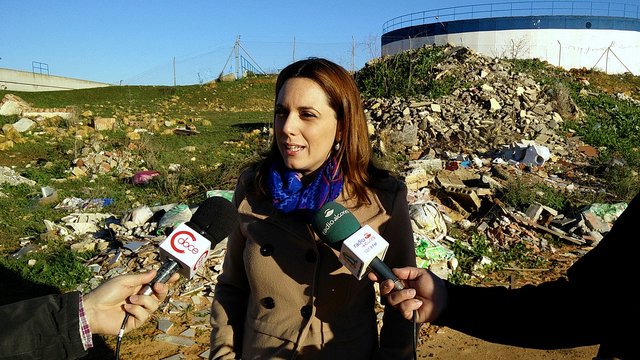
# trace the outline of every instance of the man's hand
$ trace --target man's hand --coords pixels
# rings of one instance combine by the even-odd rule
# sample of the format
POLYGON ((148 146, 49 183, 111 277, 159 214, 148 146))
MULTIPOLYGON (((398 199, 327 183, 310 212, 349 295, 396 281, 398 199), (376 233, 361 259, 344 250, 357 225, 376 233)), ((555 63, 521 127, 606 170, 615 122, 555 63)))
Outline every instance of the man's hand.
MULTIPOLYGON (((405 284, 405 289, 397 291, 394 290, 394 285, 391 280, 383 281, 380 285, 380 289, 381 295, 386 297, 389 304, 399 309, 407 320, 411 320, 413 316, 413 311, 417 309, 417 322, 423 323, 435 320, 442 312, 446 306, 447 300, 447 292, 444 281, 428 270, 414 267, 392 268, 393 273, 405 284)), ((370 272, 368 276, 373 282, 378 280, 374 273, 370 272)))
POLYGON ((125 332, 135 329, 142 325, 158 307, 165 298, 168 291, 168 285, 176 281, 180 277, 177 273, 172 276, 166 284, 156 283, 153 287, 154 293, 147 296, 138 294, 142 287, 150 282, 156 276, 156 271, 154 270, 146 273, 123 275, 112 278, 87 294, 83 296, 86 317, 93 334, 117 335, 124 319, 126 311, 131 315, 126 324, 125 332))

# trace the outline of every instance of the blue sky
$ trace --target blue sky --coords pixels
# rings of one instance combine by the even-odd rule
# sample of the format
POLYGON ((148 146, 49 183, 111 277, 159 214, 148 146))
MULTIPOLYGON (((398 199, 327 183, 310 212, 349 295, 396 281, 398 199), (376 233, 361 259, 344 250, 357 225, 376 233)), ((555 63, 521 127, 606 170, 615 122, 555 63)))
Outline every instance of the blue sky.
POLYGON ((62 1, 0 0, 0 67, 32 72, 34 62, 47 64, 50 75, 62 76, 123 85, 174 85, 174 59, 176 85, 196 84, 216 78, 220 72, 235 72, 235 58, 231 56, 236 36, 240 35, 240 54, 266 72, 275 72, 292 61, 311 56, 326 57, 348 68, 360 69, 370 58, 379 56, 383 23, 397 16, 420 11, 492 1, 452 0, 445 2, 406 0, 385 1, 373 0, 360 2, 343 0, 301 1, 264 1, 114 0, 105 1, 87 0, 62 1))

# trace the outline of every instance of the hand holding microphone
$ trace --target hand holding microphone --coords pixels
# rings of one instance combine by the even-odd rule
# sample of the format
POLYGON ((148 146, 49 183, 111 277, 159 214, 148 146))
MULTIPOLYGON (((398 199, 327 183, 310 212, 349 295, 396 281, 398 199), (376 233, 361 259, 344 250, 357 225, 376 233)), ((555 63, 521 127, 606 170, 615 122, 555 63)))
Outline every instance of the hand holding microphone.
POLYGON ((380 294, 386 297, 389 304, 400 310, 403 315, 407 320, 411 320, 415 311, 416 317, 416 321, 420 323, 429 322, 436 320, 444 310, 447 304, 448 294, 444 281, 427 269, 413 267, 393 268, 395 274, 405 283, 407 287, 401 291, 398 291, 388 282, 380 280, 375 274, 368 274, 369 279, 373 281, 380 281, 380 294))
POLYGON ((140 289, 154 278, 156 270, 144 273, 128 274, 115 277, 109 280, 87 294, 83 296, 84 307, 87 321, 93 334, 117 335, 121 324, 121 320, 125 313, 131 314, 133 318, 126 323, 125 331, 130 331, 142 325, 157 308, 167 295, 168 291, 168 285, 178 280, 177 274, 169 278, 167 284, 161 283, 154 285, 152 294, 146 295, 138 295, 140 289))
POLYGON ((335 202, 329 202, 319 209, 314 218, 313 225, 315 231, 322 240, 333 248, 340 246, 339 260, 356 277, 361 280, 369 269, 373 271, 381 281, 390 279, 398 291, 404 288, 403 284, 382 260, 390 244, 368 225, 361 227, 354 215, 343 206, 335 202))

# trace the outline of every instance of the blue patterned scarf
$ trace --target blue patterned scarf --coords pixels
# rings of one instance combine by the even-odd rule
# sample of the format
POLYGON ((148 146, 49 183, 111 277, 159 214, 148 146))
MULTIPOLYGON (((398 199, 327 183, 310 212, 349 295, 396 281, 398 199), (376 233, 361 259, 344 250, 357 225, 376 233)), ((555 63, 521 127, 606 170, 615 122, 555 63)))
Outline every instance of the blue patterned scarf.
POLYGON ((341 192, 343 185, 343 177, 336 160, 332 155, 325 163, 314 180, 305 187, 301 180, 301 174, 284 166, 280 160, 272 165, 270 171, 269 184, 275 208, 284 213, 287 213, 298 210, 307 210, 304 212, 314 212, 321 208, 325 203, 335 200, 341 192))

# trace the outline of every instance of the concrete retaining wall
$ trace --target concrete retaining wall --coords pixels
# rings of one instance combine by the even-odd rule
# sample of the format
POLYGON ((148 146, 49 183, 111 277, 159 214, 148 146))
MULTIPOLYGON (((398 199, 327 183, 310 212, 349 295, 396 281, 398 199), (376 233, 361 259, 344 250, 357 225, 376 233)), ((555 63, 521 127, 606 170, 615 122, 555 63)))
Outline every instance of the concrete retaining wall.
POLYGON ((80 89, 112 86, 112 84, 83 80, 22 71, 0 68, 0 89, 5 90, 34 92, 39 91, 54 91, 80 89))

